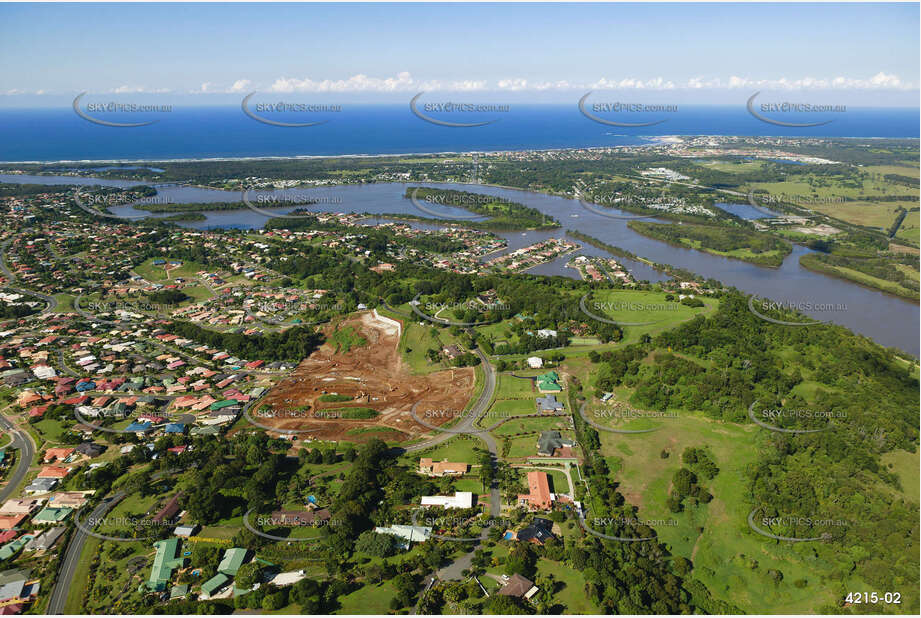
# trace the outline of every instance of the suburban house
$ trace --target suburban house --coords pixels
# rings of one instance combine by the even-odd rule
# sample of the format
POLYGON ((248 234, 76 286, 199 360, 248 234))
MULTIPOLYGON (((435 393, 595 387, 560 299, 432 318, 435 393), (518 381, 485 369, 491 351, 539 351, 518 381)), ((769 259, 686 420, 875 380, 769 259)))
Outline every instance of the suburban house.
POLYGON ((472 492, 455 492, 455 496, 423 496, 421 499, 421 506, 441 506, 446 509, 453 508, 467 509, 473 507, 473 496, 472 492))
POLYGON ((154 524, 161 524, 173 521, 174 518, 179 514, 180 510, 179 500, 183 492, 179 492, 171 498, 161 510, 154 516, 153 521, 154 524))
POLYGON ((61 526, 47 529, 34 538, 25 546, 24 551, 30 552, 33 551, 46 551, 54 547, 57 542, 66 530, 66 527, 61 526))
POLYGON ((462 350, 456 345, 451 345, 443 347, 442 352, 450 359, 454 359, 463 354, 462 350))
POLYGON ((397 537, 401 540, 400 547, 403 549, 409 549, 411 542, 423 542, 429 539, 432 531, 432 527, 427 527, 397 524, 394 524, 388 527, 375 527, 374 532, 380 534, 389 534, 397 537))
POLYGON ((528 526, 516 532, 507 531, 506 538, 510 540, 515 540, 523 542, 529 542, 542 545, 548 540, 556 538, 552 532, 553 522, 548 519, 538 517, 528 526))
POLYGON ((270 521, 271 525, 286 526, 314 526, 319 523, 329 521, 331 517, 331 513, 326 509, 320 509, 318 510, 304 510, 300 511, 280 510, 276 511, 271 514, 270 521))
POLYGON ((445 460, 439 462, 435 462, 430 458, 421 458, 419 465, 419 472, 428 476, 434 477, 453 476, 460 476, 466 473, 469 467, 467 463, 456 463, 445 460))
POLYGON ((551 371, 537 377, 537 388, 542 393, 550 393, 561 392, 562 388, 559 383, 560 377, 555 371, 551 371))
POLYGON ((36 477, 38 478, 61 479, 66 477, 70 472, 72 468, 68 468, 59 466, 47 465, 42 468, 36 477))
POLYGON ((235 576, 241 566, 246 563, 249 552, 247 549, 234 547, 226 550, 222 559, 218 567, 218 571, 231 577, 235 576))
POLYGON ((201 527, 196 524, 190 525, 182 525, 178 526, 174 529, 173 534, 178 537, 187 538, 191 537, 198 533, 201 527))
POLYGON ((542 397, 538 397, 536 400, 539 412, 558 412, 564 409, 563 403, 557 400, 554 394, 549 394, 542 397))
POLYGON ((202 584, 200 597, 207 600, 213 597, 226 587, 231 582, 231 578, 223 573, 218 573, 206 582, 202 584))
POLYGON ((527 475, 529 490, 529 494, 518 494, 518 504, 526 506, 531 510, 548 510, 552 509, 552 498, 549 486, 548 476, 545 472, 537 470, 531 470, 527 475))
POLYGON ((73 509, 68 507, 46 507, 37 514, 31 520, 33 524, 37 524, 58 523, 64 521, 73 511, 73 509))
POLYGON ((0 515, 21 514, 28 514, 43 504, 44 499, 9 499, 0 508, 0 515))
POLYGON ((50 492, 59 482, 57 478, 40 478, 35 479, 30 485, 26 487, 24 491, 29 494, 40 494, 50 492))
POLYGON ((43 461, 46 463, 50 463, 56 460, 62 461, 63 462, 75 452, 75 448, 50 448, 46 450, 43 461))
POLYGON ((165 540, 157 541, 152 545, 156 548, 156 552, 150 576, 147 582, 147 587, 153 591, 164 591, 170 582, 173 570, 180 568, 184 565, 184 558, 179 555, 179 551, 180 543, 178 538, 170 538, 165 540))
POLYGON ((519 574, 514 574, 498 592, 501 595, 529 599, 540 590, 533 584, 533 582, 519 574))
POLYGON ((541 432, 537 445, 537 454, 544 456, 572 456, 571 447, 577 445, 575 441, 562 437, 560 431, 551 430, 541 432))
POLYGON ((533 369, 542 368, 543 364, 543 360, 540 357, 534 356, 526 358, 526 361, 529 367, 533 369))

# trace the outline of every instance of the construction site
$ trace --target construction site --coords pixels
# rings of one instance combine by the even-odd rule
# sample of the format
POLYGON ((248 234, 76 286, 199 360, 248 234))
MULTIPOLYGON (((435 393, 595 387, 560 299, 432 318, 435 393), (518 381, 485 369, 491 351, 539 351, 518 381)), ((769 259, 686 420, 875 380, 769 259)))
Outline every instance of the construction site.
MULTIPOLYGON (((427 408, 443 410, 463 410, 474 393, 475 373, 472 367, 446 369, 425 375, 413 375, 399 354, 399 343, 402 332, 402 322, 368 311, 347 318, 325 330, 326 343, 302 362, 288 377, 277 384, 251 414, 261 425, 295 432, 299 440, 342 440, 361 442, 374 438, 390 441, 405 441, 433 431, 413 420, 409 410, 419 402, 427 408), (349 332, 359 343, 346 346, 337 343, 336 332, 349 332)), ((434 425, 450 422, 451 415, 429 421, 434 425)))

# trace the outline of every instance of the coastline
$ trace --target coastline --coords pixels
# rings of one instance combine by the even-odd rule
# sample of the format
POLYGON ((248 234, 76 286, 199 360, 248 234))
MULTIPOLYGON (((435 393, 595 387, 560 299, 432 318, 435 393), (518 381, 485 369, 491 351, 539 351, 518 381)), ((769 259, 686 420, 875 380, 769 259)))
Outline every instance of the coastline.
MULTIPOLYGON (((0 167, 12 165, 81 165, 100 164, 129 165, 164 163, 168 164, 183 163, 234 162, 285 160, 342 159, 409 157, 474 155, 497 155, 516 154, 526 152, 541 153, 635 149, 670 146, 681 143, 683 139, 706 138, 735 138, 794 139, 788 135, 683 134, 679 135, 637 135, 635 138, 649 140, 646 144, 618 145, 578 146, 555 148, 529 148, 498 150, 427 151, 394 153, 367 153, 320 155, 272 155, 229 157, 202 157, 114 159, 61 159, 0 161, 0 167)), ((874 137, 854 136, 813 138, 825 140, 921 140, 921 136, 874 137)))

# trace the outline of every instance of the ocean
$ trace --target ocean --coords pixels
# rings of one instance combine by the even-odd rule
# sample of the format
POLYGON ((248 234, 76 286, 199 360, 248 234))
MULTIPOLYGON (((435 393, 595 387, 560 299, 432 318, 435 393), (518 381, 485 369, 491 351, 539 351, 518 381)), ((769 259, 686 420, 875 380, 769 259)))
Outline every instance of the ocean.
MULTIPOLYGON (((919 138, 919 110, 900 108, 848 108, 847 113, 811 114, 808 120, 832 119, 832 123, 819 127, 789 128, 763 122, 750 115, 744 106, 688 106, 671 113, 639 113, 630 115, 630 122, 666 121, 656 125, 641 127, 614 127, 598 123, 582 115, 576 105, 513 105, 504 113, 450 114, 437 117, 455 121, 495 120, 490 125, 474 127, 448 127, 427 122, 412 114, 409 105, 342 105, 341 112, 311 114, 310 120, 326 120, 324 124, 308 127, 283 127, 267 125, 248 117, 239 106, 213 107, 175 107, 169 112, 97 117, 123 122, 158 121, 138 128, 100 126, 78 116, 72 108, 0 109, 0 162, 112 161, 392 154, 529 150, 643 145, 667 135, 710 135, 888 138, 919 138)), ((286 122, 305 121, 304 114, 283 115, 270 118, 286 122)))

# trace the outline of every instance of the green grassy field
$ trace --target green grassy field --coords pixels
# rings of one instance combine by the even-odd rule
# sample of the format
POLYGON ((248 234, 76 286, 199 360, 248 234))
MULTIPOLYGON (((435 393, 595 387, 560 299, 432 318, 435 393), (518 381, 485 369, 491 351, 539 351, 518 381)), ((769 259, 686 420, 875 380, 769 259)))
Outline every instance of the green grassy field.
POLYGON ((89 537, 84 544, 71 584, 65 604, 63 613, 68 614, 79 614, 85 611, 84 597, 89 586, 89 570, 91 561, 101 541, 93 537, 89 537))
POLYGON ((389 602, 396 596, 396 591, 390 582, 386 581, 380 584, 368 584, 349 594, 338 599, 341 606, 335 613, 344 615, 355 614, 390 614, 389 602))
POLYGON ((882 463, 899 477, 902 487, 902 492, 905 497, 917 504, 921 501, 921 495, 919 495, 919 460, 919 453, 912 453, 902 450, 898 450, 884 454, 882 458, 882 463))
MULTIPOLYGON (((540 394, 533 385, 532 381, 514 377, 508 374, 499 374, 497 377, 497 382, 495 394, 495 399, 528 399, 532 400, 540 394)), ((516 371, 514 374, 524 376, 535 376, 543 372, 537 371, 516 371)))
POLYGON ((495 400, 486 414, 477 424, 483 427, 487 427, 491 426, 500 420, 515 416, 531 414, 537 411, 534 400, 521 399, 519 400, 495 400))
MULTIPOLYGON (((537 442, 538 436, 534 435, 509 439, 510 447, 506 456, 512 458, 522 458, 537 455, 537 442)), ((499 445, 500 451, 504 453, 504 440, 499 445)))
POLYGON ((855 187, 850 183, 846 183, 838 179, 823 180, 815 176, 797 176, 795 180, 788 180, 781 182, 766 182, 752 183, 749 189, 762 189, 772 194, 822 198, 834 198, 841 197, 853 199, 869 199, 876 197, 899 195, 918 195, 918 189, 914 189, 872 177, 865 179, 861 187, 855 187))
POLYGON ((629 290, 597 290, 585 302, 586 308, 592 313, 620 323, 652 322, 637 326, 624 326, 624 344, 637 342, 645 334, 653 335, 663 331, 669 330, 701 313, 710 313, 718 308, 718 300, 710 298, 701 298, 706 307, 693 308, 673 301, 665 301, 665 293, 649 291, 629 290))
POLYGON ((779 544, 756 534, 748 528, 746 519, 751 508, 748 497, 746 467, 755 462, 760 444, 770 438, 755 426, 728 424, 684 413, 669 424, 669 429, 631 436, 601 433, 602 453, 620 466, 616 476, 627 502, 639 506, 638 518, 660 522, 654 526, 661 541, 666 543, 674 555, 688 558, 694 563, 694 575, 706 584, 713 594, 740 607, 743 612, 794 613, 810 612, 823 603, 834 603, 845 588, 858 589, 861 584, 831 570, 830 563, 822 559, 822 554, 835 548, 806 543, 779 544), (688 507, 681 513, 671 513, 665 503, 674 473, 681 467, 681 453, 690 446, 708 448, 721 471, 714 479, 702 483, 715 498, 708 504, 688 507), (783 572, 783 580, 777 585, 766 575, 768 568, 783 572), (667 459, 660 456, 663 449, 669 452, 667 459), (802 587, 794 586, 797 580, 804 580, 802 587))
MULTIPOLYGON (((430 349, 439 349, 457 343, 457 339, 446 329, 440 328, 420 318, 416 319, 407 318, 385 311, 379 310, 381 314, 401 321, 403 325, 399 347, 402 358, 408 363, 413 374, 423 375, 444 369, 448 366, 442 362, 432 363, 426 356, 426 352, 430 349)), ((406 313, 411 313, 408 303, 397 308, 406 313)))
POLYGON ((58 442, 65 430, 65 426, 60 420, 54 419, 45 419, 38 422, 33 425, 40 433, 45 440, 51 442, 58 442))
POLYGON ((916 243, 921 242, 921 217, 921 213, 915 211, 907 214, 896 234, 896 237, 915 242, 916 243))
POLYGON ((696 163, 699 165, 706 168, 727 173, 736 173, 740 174, 753 172, 761 170, 766 163, 763 161, 745 161, 739 160, 735 162, 729 161, 710 160, 696 163))
POLYGON ((492 432, 497 436, 508 436, 518 433, 540 431, 545 431, 555 429, 566 429, 570 426, 564 419, 560 418, 546 417, 548 418, 527 418, 510 420, 504 423, 492 432))
POLYGON ((919 173, 921 169, 917 166, 880 165, 875 166, 866 166, 864 169, 866 172, 885 175, 892 174, 915 178, 919 178, 919 173))
POLYGON ((484 446, 481 440, 474 437, 469 437, 459 436, 450 439, 436 446, 431 450, 427 449, 417 454, 413 454, 409 459, 416 465, 418 465, 418 458, 423 457, 430 458, 436 461, 440 461, 446 459, 453 462, 472 462, 474 457, 474 448, 483 448, 484 446))
POLYGON ((206 287, 202 285, 190 285, 182 288, 181 291, 193 299, 183 304, 192 304, 199 303, 214 297, 214 294, 206 287))
POLYGON ((540 575, 552 575, 555 581, 554 600, 560 603, 568 614, 599 614, 600 610, 584 592, 585 580, 582 573, 570 567, 564 563, 551 561, 545 558, 540 558, 537 564, 537 570, 540 575))
POLYGON ((848 202, 807 204, 810 209, 853 224, 884 229, 888 230, 896 218, 898 207, 909 208, 917 206, 917 203, 897 202, 850 201, 848 202))
POLYGON ((70 294, 61 293, 53 295, 58 302, 57 311, 69 311, 73 309, 73 301, 75 298, 75 296, 70 294))
POLYGON ((781 251, 768 251, 757 253, 747 248, 741 248, 728 251, 723 251, 703 246, 702 242, 698 240, 687 239, 683 239, 682 244, 694 249, 706 252, 715 255, 737 259, 745 261, 756 261, 762 258, 767 258, 776 257, 781 258, 786 254, 781 251))

